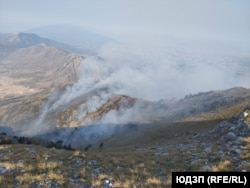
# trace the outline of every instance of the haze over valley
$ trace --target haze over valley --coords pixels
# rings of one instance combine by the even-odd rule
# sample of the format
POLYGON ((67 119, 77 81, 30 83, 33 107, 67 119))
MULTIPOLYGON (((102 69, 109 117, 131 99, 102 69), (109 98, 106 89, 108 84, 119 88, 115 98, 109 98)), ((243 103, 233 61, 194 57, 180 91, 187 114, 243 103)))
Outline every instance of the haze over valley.
MULTIPOLYGON (((1 67, 2 99, 16 98, 20 97, 22 102, 25 95, 40 95, 39 99, 41 103, 36 105, 36 111, 29 110, 31 113, 24 112, 23 107, 18 111, 33 117, 38 116, 37 121, 41 128, 50 114, 56 113, 69 107, 76 105, 74 112, 79 119, 75 118, 76 122, 69 122, 65 125, 60 123, 60 126, 69 126, 72 124, 79 126, 93 123, 92 121, 88 122, 86 118, 89 113, 94 113, 115 97, 120 96, 126 96, 132 100, 142 101, 138 103, 159 103, 162 101, 173 103, 188 95, 193 95, 202 92, 208 92, 214 90, 218 90, 229 89, 235 87, 243 87, 248 88, 249 72, 249 57, 217 55, 212 57, 208 54, 189 52, 174 49, 166 48, 154 50, 149 47, 139 48, 135 46, 130 47, 127 45, 109 43, 96 51, 97 55, 87 55, 69 52, 72 48, 68 45, 48 39, 42 38, 34 34, 19 33, 2 39, 1 46, 2 50, 1 67)), ((147 122, 146 117, 142 118, 137 117, 136 111, 141 111, 135 108, 131 111, 124 110, 123 115, 116 114, 117 112, 106 110, 105 117, 97 117, 107 123, 117 124, 121 123, 125 124, 135 121, 147 122)), ((26 116, 18 118, 6 113, 2 109, 2 124, 7 125, 18 124, 22 121, 27 120, 26 116)), ((161 109, 157 115, 157 109, 154 116, 165 116, 161 109)), ((155 109, 146 113, 147 115, 152 114, 155 109)), ((134 106, 137 102, 132 102, 129 107, 134 106)), ((30 96, 28 100, 33 100, 30 96)), ((54 121, 53 126, 57 125, 54 121)), ((2 106, 8 110, 5 105, 2 106)), ((37 98, 33 99, 37 102, 37 98)), ((19 108, 15 108, 13 112, 19 108)), ((35 130, 39 130, 36 126, 35 130)))

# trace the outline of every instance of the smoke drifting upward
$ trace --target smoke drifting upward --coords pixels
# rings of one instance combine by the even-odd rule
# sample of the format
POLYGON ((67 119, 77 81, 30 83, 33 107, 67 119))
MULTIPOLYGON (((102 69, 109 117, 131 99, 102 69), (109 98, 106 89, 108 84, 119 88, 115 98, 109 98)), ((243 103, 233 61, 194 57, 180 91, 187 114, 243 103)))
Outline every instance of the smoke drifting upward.
MULTIPOLYGON (((65 144, 71 144, 72 147, 78 147, 98 143, 102 139, 106 139, 120 131, 129 127, 136 128, 137 125, 155 122, 164 118, 171 118, 178 114, 180 109, 189 111, 189 107, 178 108, 178 104, 173 98, 180 99, 186 95, 213 90, 219 90, 231 88, 237 86, 250 87, 250 58, 241 56, 211 55, 211 53, 200 53, 164 47, 138 46, 115 44, 110 44, 102 47, 97 56, 86 56, 80 65, 77 70, 78 78, 77 82, 67 87, 63 92, 52 89, 51 95, 41 108, 40 115, 23 130, 22 134, 26 136, 40 136, 48 140, 63 140, 65 144), (120 106, 112 108, 104 105, 113 100, 118 95, 126 95, 132 97, 141 99, 127 106, 120 106)), ((129 99, 124 96, 124 100, 129 99)))
POLYGON ((94 61, 90 59, 83 63, 82 69, 80 70, 81 80, 87 80, 91 83, 89 88, 93 89, 104 86, 110 88, 112 92, 119 94, 123 94, 148 100, 156 100, 172 98, 179 98, 191 93, 195 93, 203 91, 225 89, 236 86, 240 86, 249 87, 250 83, 246 82, 250 76, 246 69, 248 69, 250 58, 242 57, 244 58, 225 56, 210 56, 211 54, 200 53, 180 51, 167 48, 159 48, 155 49, 148 47, 130 47, 122 45, 107 45, 100 50, 99 54, 105 60, 101 61, 94 61))
MULTIPOLYGON (((250 58, 246 57, 218 55, 217 56, 206 53, 200 53, 189 51, 182 51, 171 48, 157 48, 130 46, 115 44, 110 44, 103 47, 99 52, 99 57, 87 56, 81 64, 78 70, 78 81, 73 85, 66 88, 65 92, 61 94, 53 92, 47 103, 44 106, 41 113, 36 122, 37 127, 47 127, 45 121, 48 116, 61 110, 66 107, 79 97, 84 98, 84 103, 79 107, 76 115, 78 119, 83 119, 85 115, 94 112, 115 95, 126 95, 151 101, 157 101, 163 99, 183 98, 186 95, 205 91, 226 89, 237 86, 249 87, 250 83, 249 66, 250 58)), ((102 124, 114 123, 112 124, 127 123, 133 121, 142 122, 145 116, 141 116, 140 111, 140 107, 134 106, 134 109, 128 109, 112 110, 95 123, 102 124)), ((106 130, 108 127, 102 127, 106 130)), ((36 131, 40 130, 36 128, 36 131)))

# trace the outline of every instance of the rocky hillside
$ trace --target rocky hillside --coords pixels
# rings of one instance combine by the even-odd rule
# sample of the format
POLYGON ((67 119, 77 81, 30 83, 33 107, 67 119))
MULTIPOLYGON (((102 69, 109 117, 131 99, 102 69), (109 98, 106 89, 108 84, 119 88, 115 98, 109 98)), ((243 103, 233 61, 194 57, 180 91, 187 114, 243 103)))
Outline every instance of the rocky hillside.
MULTIPOLYGON (((198 122, 214 121, 218 122, 235 117, 239 118, 239 114, 250 105, 250 90, 243 88, 235 88, 223 91, 214 91, 201 93, 178 100, 152 102, 123 95, 117 95, 111 96, 98 106, 91 109, 88 103, 92 104, 92 97, 98 97, 98 91, 92 92, 87 95, 80 96, 71 101, 66 105, 53 109, 53 102, 48 105, 45 111, 48 112, 40 116, 42 124, 36 124, 39 118, 24 125, 28 127, 28 131, 25 131, 27 128, 23 127, 23 131, 28 135, 32 136, 36 135, 38 137, 55 142, 59 140, 63 140, 64 145, 71 145, 75 148, 84 148, 91 144, 95 144, 109 140, 111 146, 115 145, 122 146, 130 143, 138 142, 138 138, 141 143, 148 142, 146 134, 151 134, 152 130, 157 133, 158 132, 162 133, 166 130, 161 130, 161 126, 173 122, 179 123, 194 122, 198 122), (145 131, 149 129, 151 131, 143 133, 137 130, 145 131), (117 140, 117 135, 119 139, 117 140)), ((171 131, 173 135, 179 133, 173 133, 176 131, 171 131)), ((187 129, 184 126, 184 131, 187 129)))
POLYGON ((89 145, 83 149, 73 151, 58 148, 59 142, 55 143, 51 143, 52 148, 46 148, 38 145, 33 141, 36 139, 28 139, 17 137, 12 138, 3 134, 0 135, 0 148, 1 152, 0 157, 0 182, 2 186, 21 187, 103 187, 171 187, 171 172, 176 171, 250 171, 250 124, 241 120, 244 110, 239 115, 224 121, 174 122, 176 123, 160 122, 155 124, 140 126, 133 130, 130 129, 120 134, 99 144, 89 145), (24 143, 25 140, 30 142, 24 143))
MULTIPOLYGON (((83 59, 83 56, 76 55, 59 49, 55 47, 48 46, 44 43, 36 44, 37 42, 42 42, 42 40, 33 40, 34 36, 32 35, 25 35, 25 43, 23 38, 16 38, 18 45, 12 48, 4 47, 0 54, 0 102, 0 125, 12 125, 14 124, 30 118, 37 114, 43 103, 47 98, 53 88, 62 89, 68 85, 74 83, 77 79, 76 70, 83 59), (29 47, 26 47, 26 42, 29 47), (22 47, 18 47, 20 44, 22 47), (32 46, 33 42, 35 45, 32 46)), ((15 44, 17 43, 13 38, 15 44)))
MULTIPOLYGON (((87 87, 82 90, 82 83, 96 84, 99 80, 93 82, 79 77, 78 71, 80 65, 87 69, 90 64, 85 67, 86 60, 83 56, 74 54, 50 45, 47 41, 34 35, 20 34, 16 36, 8 35, 4 36, 0 43, 2 49, 0 55, 0 185, 4 187, 145 187, 171 187, 171 172, 176 171, 250 171, 250 126, 249 121, 250 99, 250 89, 239 87, 224 90, 210 91, 189 95, 180 99, 165 99, 158 101, 149 101, 121 94, 113 93, 111 88, 106 85, 99 87, 87 87)), ((89 73, 91 77, 93 72, 90 66, 89 73)), ((112 73, 104 71, 104 76, 99 78, 112 73)))
MULTIPOLYGON (((106 100, 91 111, 88 107, 88 98, 91 102, 91 97, 96 96, 98 99, 98 92, 92 92, 90 98, 82 96, 72 101, 67 105, 55 112, 53 118, 57 120, 57 127, 76 127, 80 125, 83 125, 89 122, 98 122, 114 114, 118 118, 125 119, 126 114, 129 120, 120 123, 135 123, 140 124, 147 123, 151 123, 159 121, 194 121, 217 120, 222 120, 230 118, 241 112, 245 107, 250 105, 250 89, 240 88, 233 88, 228 90, 214 91, 207 92, 186 96, 185 98, 177 100, 164 100, 153 102, 148 101, 123 95, 116 95, 110 96, 106 100)), ((50 114, 50 118, 52 118, 53 114, 50 114)))

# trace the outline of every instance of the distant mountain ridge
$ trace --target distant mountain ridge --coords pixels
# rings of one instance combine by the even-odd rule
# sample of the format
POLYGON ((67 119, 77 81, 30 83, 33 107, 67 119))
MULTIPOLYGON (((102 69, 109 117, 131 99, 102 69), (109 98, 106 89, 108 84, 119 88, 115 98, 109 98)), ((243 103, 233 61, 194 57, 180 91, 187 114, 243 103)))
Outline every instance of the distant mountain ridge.
POLYGON ((26 33, 20 32, 22 33, 14 34, 2 34, 0 38, 0 47, 1 49, 6 48, 13 48, 11 49, 20 48, 24 48, 29 47, 40 44, 44 44, 48 46, 52 46, 57 48, 62 49, 69 52, 76 53, 82 53, 83 55, 84 51, 82 49, 73 47, 73 46, 52 40, 47 38, 43 38, 33 33, 26 33))
POLYGON ((52 41, 48 39, 42 38, 34 34, 30 33, 20 33, 16 35, 11 35, 6 37, 2 39, 0 43, 2 46, 9 47, 21 48, 28 47, 32 46, 37 44, 44 43, 48 45, 52 45, 53 43, 52 41))
POLYGON ((113 39, 86 28, 83 28, 78 26, 67 24, 58 24, 56 25, 50 25, 31 29, 27 32, 35 33, 43 37, 48 38, 68 44, 69 44, 73 46, 81 48, 90 53, 97 52, 98 49, 104 45, 108 43, 113 43, 118 42, 113 39))

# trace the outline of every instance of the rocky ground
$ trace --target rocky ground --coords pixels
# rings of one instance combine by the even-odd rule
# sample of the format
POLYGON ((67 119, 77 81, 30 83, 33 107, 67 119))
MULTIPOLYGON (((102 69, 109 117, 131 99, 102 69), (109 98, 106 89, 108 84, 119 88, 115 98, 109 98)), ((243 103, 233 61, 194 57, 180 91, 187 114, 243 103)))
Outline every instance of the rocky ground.
POLYGON ((190 123, 183 123, 183 125, 189 126, 189 130, 172 136, 177 140, 162 138, 153 139, 150 143, 141 144, 139 143, 128 146, 109 148, 108 142, 87 151, 79 150, 70 151, 53 147, 49 149, 43 146, 23 144, 5 144, 0 146, 0 182, 3 187, 104 187, 171 187, 171 171, 250 171, 250 123, 242 121, 237 117, 211 125, 205 130, 194 133, 190 123))

